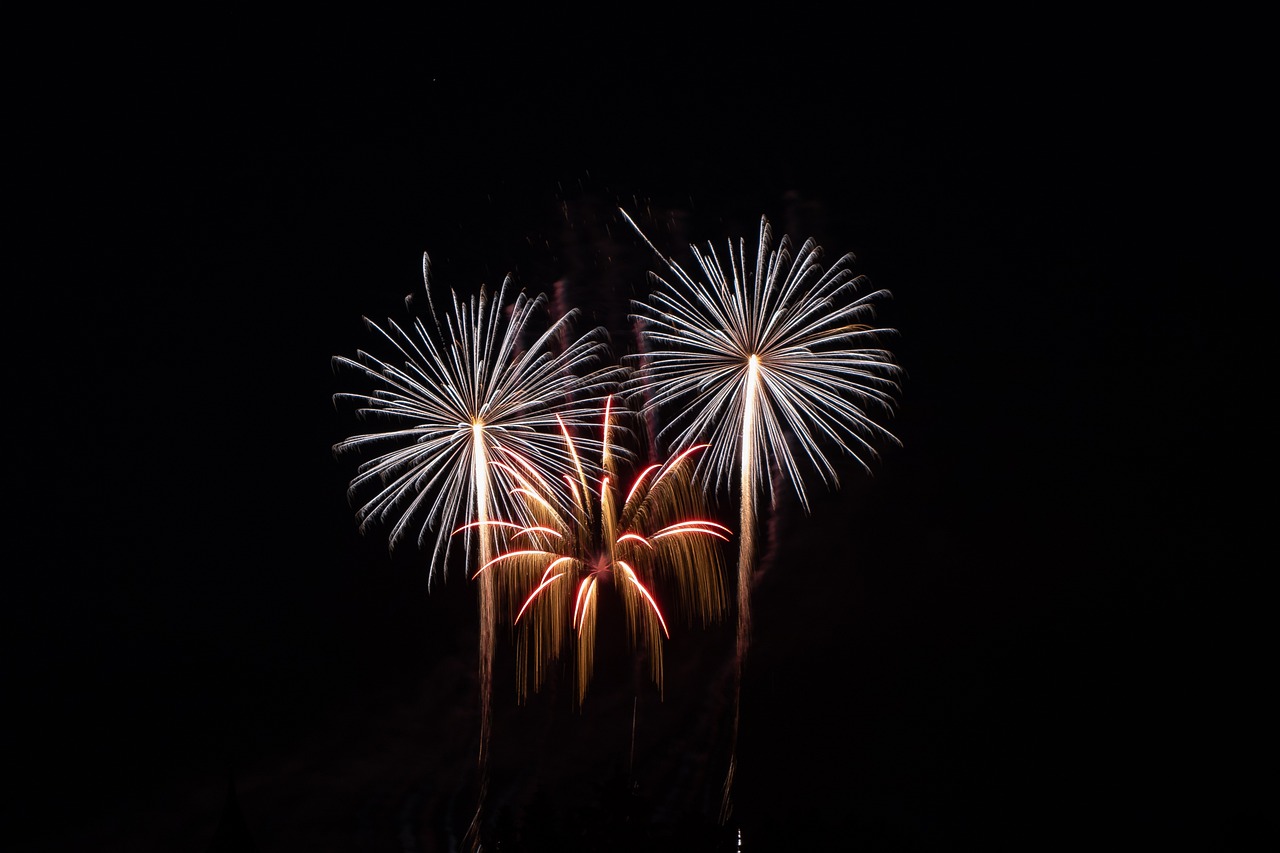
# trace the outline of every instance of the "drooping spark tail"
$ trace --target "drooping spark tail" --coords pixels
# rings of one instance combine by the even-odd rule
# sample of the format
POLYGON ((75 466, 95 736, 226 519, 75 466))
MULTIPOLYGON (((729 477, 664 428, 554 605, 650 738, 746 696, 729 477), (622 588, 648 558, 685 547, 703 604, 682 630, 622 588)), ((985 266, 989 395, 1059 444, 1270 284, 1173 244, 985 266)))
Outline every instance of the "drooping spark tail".
MULTIPOLYGON (((690 246, 700 276, 690 272, 657 248, 624 209, 623 217, 662 261, 672 281, 655 272, 649 301, 635 301, 633 319, 640 323, 644 352, 623 358, 636 368, 624 387, 635 396, 647 395, 642 411, 653 416, 670 414, 657 439, 680 445, 709 440, 711 447, 697 469, 714 489, 737 493, 740 503, 737 657, 737 690, 750 639, 750 590, 754 570, 757 520, 762 496, 776 505, 775 475, 787 480, 807 512, 810 508, 803 469, 815 470, 828 487, 839 487, 837 469, 826 448, 833 447, 870 473, 878 441, 899 442, 876 418, 894 414, 902 370, 880 341, 897 333, 870 325, 878 301, 890 295, 884 289, 858 295, 868 281, 850 270, 854 256, 846 254, 824 270, 820 246, 807 239, 793 257, 791 240, 784 234, 775 249, 768 218, 761 218, 754 263, 749 263, 744 239, 727 245, 727 268, 713 246, 690 246)), ((727 803, 737 756, 733 754, 724 792, 727 803)), ((738 712, 735 700, 735 744, 738 712)))

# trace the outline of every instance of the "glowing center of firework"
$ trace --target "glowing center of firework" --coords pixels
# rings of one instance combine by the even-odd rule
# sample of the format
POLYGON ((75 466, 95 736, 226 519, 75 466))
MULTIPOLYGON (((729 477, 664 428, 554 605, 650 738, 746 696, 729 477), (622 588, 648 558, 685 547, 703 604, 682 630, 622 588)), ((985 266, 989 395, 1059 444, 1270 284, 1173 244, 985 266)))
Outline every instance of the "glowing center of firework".
MULTIPOLYGON (((747 385, 746 389, 747 405, 754 410, 755 404, 753 398, 759 393, 761 366, 761 358, 757 353, 753 353, 748 356, 747 371, 747 385)), ((751 417, 750 412, 747 417, 751 417)))
POLYGON ((612 562, 607 554, 602 554, 597 556, 591 567, 591 574, 596 577, 598 581, 604 582, 609 580, 612 576, 612 562))

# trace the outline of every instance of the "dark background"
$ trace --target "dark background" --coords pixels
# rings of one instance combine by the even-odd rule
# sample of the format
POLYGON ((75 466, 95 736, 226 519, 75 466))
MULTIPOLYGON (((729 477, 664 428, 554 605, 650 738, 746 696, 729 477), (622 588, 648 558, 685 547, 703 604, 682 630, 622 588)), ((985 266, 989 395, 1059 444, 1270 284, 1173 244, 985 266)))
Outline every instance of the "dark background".
POLYGON ((468 294, 505 277, 533 293, 560 283, 628 351, 618 312, 655 264, 615 212, 636 211, 671 248, 754 235, 761 214, 799 240, 810 235, 894 295, 880 312, 906 373, 895 435, 870 477, 849 466, 839 493, 814 485, 814 514, 779 503, 754 596, 755 633, 744 686, 734 813, 723 826, 714 818, 725 759, 730 627, 674 637, 661 701, 616 645, 581 712, 557 684, 520 708, 500 652, 487 833, 493 849, 902 850, 1153 847, 1190 839, 1221 850, 1272 824, 1250 772, 1262 761, 1262 572, 1241 541, 1236 482, 1256 461, 1243 450, 1244 319, 1255 312, 1231 191, 1248 187, 1247 59, 1213 66, 1186 45, 1193 28, 958 20, 884 28, 813 19, 736 35, 654 15, 619 19, 582 38, 561 17, 536 18, 501 39, 444 21, 77 22, 71 42, 45 29, 47 48, 14 79, 22 155, 10 164, 25 203, 16 242, 35 263, 16 267, 8 391, 10 482, 4 823, 11 850, 456 850, 476 800, 475 612, 461 572, 428 592, 421 555, 360 536, 344 491, 355 465, 330 449, 359 426, 329 398, 344 387, 329 359, 374 344, 360 318, 401 318, 428 251, 438 285, 468 294))

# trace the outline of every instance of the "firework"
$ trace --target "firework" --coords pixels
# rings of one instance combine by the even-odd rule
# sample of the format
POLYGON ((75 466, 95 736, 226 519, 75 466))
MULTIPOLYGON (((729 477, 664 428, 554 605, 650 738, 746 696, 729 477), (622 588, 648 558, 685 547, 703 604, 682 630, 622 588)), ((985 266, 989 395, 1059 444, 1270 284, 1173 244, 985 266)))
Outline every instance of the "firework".
POLYGON ((657 586, 674 587, 680 613, 688 620, 708 624, 721 618, 725 604, 718 540, 728 541, 730 529, 705 517, 704 497, 692 481, 694 459, 707 445, 693 445, 661 463, 645 467, 622 492, 611 436, 613 411, 605 409, 598 480, 588 475, 569 428, 561 426, 565 452, 578 463, 574 472, 555 481, 542 475, 532 460, 509 448, 491 464, 519 483, 511 495, 525 505, 529 522, 494 520, 474 523, 467 527, 499 527, 507 531, 507 548, 480 567, 477 577, 496 576, 500 599, 506 603, 505 615, 520 629, 518 690, 522 698, 542 684, 547 664, 559 657, 569 636, 575 639, 577 699, 582 702, 593 670, 598 606, 602 590, 611 588, 621 601, 631 644, 647 652, 652 680, 662 688, 662 639, 669 636, 669 616, 659 604, 657 586))
MULTIPOLYGON (((335 367, 354 369, 372 390, 334 395, 335 404, 354 403, 358 417, 378 422, 380 429, 350 437, 334 446, 335 451, 368 453, 350 484, 350 497, 365 496, 356 512, 362 532, 378 523, 390 523, 389 548, 415 534, 418 547, 430 547, 428 587, 445 574, 454 529, 465 522, 502 516, 522 518, 523 507, 506 499, 518 483, 489 461, 507 452, 518 453, 546 476, 556 477, 578 470, 559 440, 560 423, 594 422, 619 376, 618 369, 605 366, 608 348, 601 328, 569 341, 568 330, 577 313, 570 311, 536 335, 533 319, 544 309, 545 296, 528 297, 521 291, 508 306, 509 275, 492 299, 484 291, 467 301, 452 293, 451 309, 439 316, 431 299, 430 262, 425 254, 422 269, 430 324, 415 316, 407 328, 389 319, 385 326, 364 320, 388 349, 385 358, 360 350, 355 358, 334 357, 335 367)), ((481 757, 486 743, 495 618, 494 588, 486 578, 480 585, 481 757)), ((497 547, 489 527, 469 528, 464 539, 465 560, 471 565, 488 563, 497 547)))
POLYGON ((736 492, 740 499, 738 583, 738 665, 740 671, 750 637, 750 585, 754 555, 757 506, 763 494, 776 501, 774 475, 789 482, 806 511, 810 508, 803 469, 814 469, 829 487, 838 487, 838 472, 826 448, 835 447, 869 471, 868 460, 876 457, 875 441, 898 441, 873 415, 892 415, 901 372, 892 354, 879 343, 894 330, 872 327, 876 302, 890 294, 882 289, 858 296, 867 279, 850 271, 853 255, 845 255, 824 270, 821 248, 809 238, 793 256, 789 238, 785 234, 774 249, 770 223, 762 216, 754 260, 748 257, 744 239, 727 245, 728 270, 710 243, 705 252, 690 246, 702 277, 697 277, 658 251, 624 210, 623 216, 666 264, 674 283, 653 272, 655 286, 647 301, 633 303, 646 352, 629 358, 638 366, 629 390, 647 395, 646 412, 676 412, 657 435, 678 445, 707 440, 711 446, 698 465, 716 490, 736 492))

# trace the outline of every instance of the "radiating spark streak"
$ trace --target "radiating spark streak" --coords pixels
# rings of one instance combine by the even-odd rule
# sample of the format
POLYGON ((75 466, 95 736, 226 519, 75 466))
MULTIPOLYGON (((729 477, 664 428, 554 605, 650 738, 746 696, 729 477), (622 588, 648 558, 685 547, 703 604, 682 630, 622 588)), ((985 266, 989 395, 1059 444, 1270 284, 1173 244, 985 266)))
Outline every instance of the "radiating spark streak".
POLYGON ((651 473, 663 467, 661 463, 656 463, 643 470, 636 478, 624 502, 630 502, 651 473))
POLYGON ((527 499, 545 503, 539 495, 531 489, 523 487, 512 488, 511 493, 514 495, 518 495, 527 499))
POLYGON ((653 547, 645 537, 632 533, 622 534, 618 539, 619 542, 628 541, 636 541, 640 542, 649 548, 653 547))
POLYGON ((454 536, 458 533, 471 529, 483 527, 498 527, 521 528, 521 525, 511 522, 494 520, 490 519, 485 521, 476 521, 462 526, 453 531, 454 536))
MULTIPOLYGON (((562 534, 560 532, 547 527, 539 526, 521 528, 517 533, 513 534, 513 537, 520 536, 531 535, 537 533, 561 538, 562 534)), ((518 527, 520 525, 513 525, 518 527)))
POLYGON ((669 637, 670 635, 665 621, 655 599, 646 587, 640 582, 635 573, 626 562, 619 560, 618 565, 625 570, 627 579, 636 586, 645 598, 661 624, 665 636, 669 637))
POLYGON ((555 568, 555 567, 563 563, 569 562, 570 563, 575 561, 572 557, 560 557, 549 564, 543 576, 543 581, 555 568))
POLYGON ((516 464, 508 464, 503 461, 495 460, 490 463, 494 468, 500 468, 507 473, 510 477, 532 493, 536 494, 540 487, 544 492, 551 488, 547 480, 530 461, 526 459, 510 446, 506 446, 503 451, 505 458, 510 459, 516 464))
POLYGON ((660 481, 681 462, 693 454, 708 447, 708 444, 699 444, 691 447, 681 452, 666 463, 658 477, 660 481))
POLYGON ((594 576, 587 576, 579 586, 579 592, 575 604, 572 623, 575 628, 579 628, 579 618, 581 614, 585 613, 586 607, 594 591, 596 580, 594 576))
POLYGON ((678 530, 667 530, 658 532, 652 535, 652 539, 658 539, 670 536, 681 535, 692 533, 701 533, 713 536, 727 542, 730 538, 717 530, 694 528, 686 528, 678 530))
POLYGON ((690 527, 700 527, 709 526, 718 528, 725 532, 731 532, 730 528, 726 526, 710 520, 689 520, 670 525, 663 530, 670 531, 675 531, 681 528, 690 527))
MULTIPOLYGON (((579 456, 574 442, 564 422, 557 415, 557 420, 560 425, 561 432, 564 437, 569 456, 578 475, 578 481, 581 486, 582 499, 585 501, 590 494, 590 489, 587 482, 587 477, 579 456)), ((609 412, 609 403, 606 401, 605 417, 608 418, 609 412)), ((589 504, 583 507, 589 512, 589 504)))
POLYGON ((526 556, 537 555, 550 555, 549 552, 538 550, 523 550, 521 551, 512 551, 503 553, 483 564, 472 577, 472 581, 476 579, 484 572, 493 565, 497 563, 526 556))
POLYGON ((579 490, 578 484, 566 474, 564 478, 575 506, 585 511, 582 499, 582 494, 579 490))

